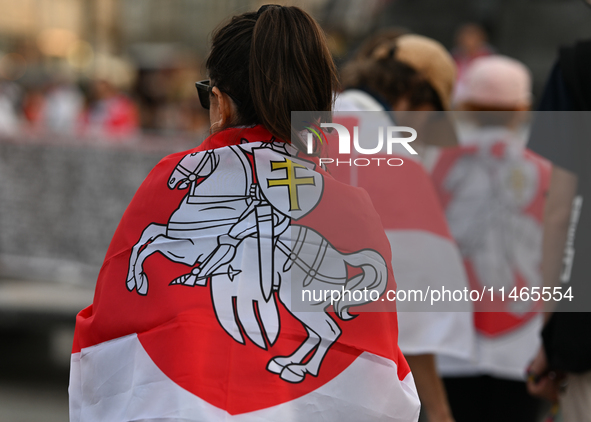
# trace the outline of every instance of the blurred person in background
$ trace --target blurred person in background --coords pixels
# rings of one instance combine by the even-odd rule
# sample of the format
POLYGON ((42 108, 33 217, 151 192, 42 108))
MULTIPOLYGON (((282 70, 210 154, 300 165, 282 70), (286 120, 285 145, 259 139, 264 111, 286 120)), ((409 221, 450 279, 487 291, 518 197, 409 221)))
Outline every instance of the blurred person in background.
POLYGON ((475 355, 470 359, 461 359, 444 356, 438 356, 438 367, 443 376, 453 414, 457 422, 488 421, 536 422, 540 404, 527 394, 525 373, 528 364, 539 346, 538 334, 541 324, 540 303, 509 301, 508 296, 514 288, 541 289, 541 251, 543 206, 549 180, 549 165, 545 160, 525 148, 522 127, 531 102, 531 78, 529 70, 520 62, 504 56, 493 55, 475 59, 465 72, 465 88, 462 107, 472 127, 462 126, 459 134, 462 146, 441 151, 432 172, 452 234, 462 253, 471 288, 480 291, 494 288, 494 299, 489 295, 474 304, 474 323, 477 334, 474 345, 475 355), (499 291, 502 287, 506 293, 503 299, 499 291))
POLYGON ((78 122, 84 106, 84 96, 76 84, 72 80, 72 76, 63 71, 55 76, 47 88, 42 108, 40 112, 40 122, 42 127, 53 133, 74 134, 77 128, 78 122))
POLYGON ((394 42, 398 37, 410 33, 406 28, 398 27, 391 27, 389 28, 385 28, 378 31, 370 37, 364 40, 358 48, 354 52, 346 67, 350 67, 353 62, 358 60, 363 61, 371 58, 372 55, 376 48, 387 43, 394 42))
POLYGON ((191 87, 191 81, 203 79, 199 70, 199 65, 189 58, 181 58, 175 62, 173 67, 167 73, 168 82, 166 86, 165 98, 158 114, 160 120, 159 129, 166 133, 177 133, 181 132, 198 133, 206 133, 209 127, 207 114, 203 108, 198 104, 198 100, 194 94, 194 90, 187 88, 191 87))
POLYGON ((476 23, 468 23, 459 27, 455 36, 455 45, 452 51, 452 55, 457 67, 457 75, 455 89, 453 99, 453 104, 458 104, 462 102, 461 97, 465 88, 465 73, 472 61, 478 58, 490 55, 494 53, 494 49, 488 44, 488 38, 485 28, 476 23))
POLYGON ((136 105, 123 91, 130 87, 133 79, 133 71, 127 62, 121 59, 109 56, 97 58, 95 65, 95 74, 90 87, 90 102, 81 117, 81 134, 106 140, 110 142, 119 142, 131 139, 139 133, 139 117, 136 105))
POLYGON ((23 114, 32 131, 67 134, 71 135, 77 133, 81 113, 83 112, 85 99, 81 91, 73 81, 73 76, 63 69, 50 76, 44 84, 40 82, 29 89, 25 97, 23 108, 23 114))
POLYGON ((449 54, 439 42, 423 36, 412 34, 405 34, 402 30, 394 29, 381 32, 360 47, 358 51, 342 71, 343 85, 346 89, 339 97, 339 111, 355 110, 364 111, 388 110, 397 124, 421 128, 423 136, 417 139, 413 145, 422 151, 429 146, 450 146, 458 145, 454 130, 445 112, 451 109, 451 93, 453 89, 456 72, 454 64, 449 54))
POLYGON ((571 289, 573 298, 569 301, 562 300, 553 311, 546 314, 546 321, 542 334, 542 345, 529 369, 528 388, 531 393, 559 404, 564 422, 591 422, 591 313, 589 309, 591 294, 589 255, 591 251, 591 208, 588 202, 591 195, 591 176, 589 172, 591 156, 590 142, 591 136, 591 41, 587 40, 560 49, 559 57, 552 70, 542 97, 530 137, 530 147, 552 162, 552 173, 548 197, 544 214, 543 269, 544 286, 565 292, 571 289))
POLYGON ((41 116, 45 101, 45 94, 42 82, 37 82, 26 89, 22 103, 22 114, 28 126, 34 129, 41 126, 41 116))
POLYGON ((19 106, 22 88, 14 82, 10 81, 4 81, 0 80, 0 135, 14 135, 18 133, 20 129, 20 119, 19 114, 17 111, 19 106))
POLYGON ((191 133, 206 134, 209 127, 207 114, 195 96, 190 81, 202 79, 200 70, 201 62, 188 53, 170 54, 166 56, 167 61, 152 63, 143 63, 139 60, 138 76, 133 89, 134 97, 138 99, 142 130, 147 133, 162 133, 166 134, 191 133))
POLYGON ((172 84, 171 76, 173 75, 172 63, 163 63, 159 68, 138 68, 138 75, 134 88, 134 94, 138 101, 142 129, 147 133, 164 131, 167 126, 165 115, 165 110, 168 106, 169 100, 170 85, 172 84))
MULTIPOLYGON (((343 124, 353 133, 353 126, 359 126, 359 144, 365 148, 374 148, 378 127, 407 125, 416 129, 420 136, 412 145, 420 151, 424 149, 428 140, 438 143, 447 143, 456 137, 422 137, 423 129, 442 118, 440 112, 449 109, 455 74, 455 67, 452 59, 442 45, 432 39, 412 34, 401 35, 398 31, 381 32, 368 40, 342 72, 342 82, 345 89, 336 99, 334 120, 343 124)), ((468 285, 459 252, 452 238, 430 177, 417 157, 400 148, 391 155, 379 154, 371 156, 385 158, 400 157, 405 162, 399 167, 361 167, 342 165, 329 165, 329 170, 339 180, 367 190, 382 220, 392 248, 392 265, 400 290, 436 288, 441 287, 463 289, 468 285)), ((425 414, 431 422, 453 420, 444 388, 435 368, 435 355, 440 353, 465 358, 471 357, 472 331, 471 312, 403 312, 403 302, 397 304, 399 312, 400 346, 411 367, 425 414)), ((330 148, 337 143, 328 143, 330 157, 346 158, 330 148)), ((350 159, 361 157, 353 151, 350 159)))
POLYGON ((113 238, 98 279, 94 303, 77 316, 69 390, 72 421, 158 420, 179 421, 307 421, 316 420, 417 422, 419 403, 411 372, 397 344, 397 313, 385 312, 381 302, 371 302, 371 308, 352 317, 347 310, 355 303, 338 301, 328 314, 329 303, 306 304, 306 312, 295 310, 290 288, 348 282, 351 289, 380 286, 395 289, 387 237, 366 193, 336 181, 322 170, 316 157, 302 154, 307 147, 290 120, 292 110, 306 110, 307 117, 318 124, 329 121, 338 77, 322 31, 316 22, 299 8, 270 5, 234 17, 213 34, 211 51, 206 66, 210 80, 197 82, 201 105, 209 110, 211 135, 197 148, 165 157, 143 182, 126 211, 113 238), (348 276, 347 261, 362 271, 348 276))

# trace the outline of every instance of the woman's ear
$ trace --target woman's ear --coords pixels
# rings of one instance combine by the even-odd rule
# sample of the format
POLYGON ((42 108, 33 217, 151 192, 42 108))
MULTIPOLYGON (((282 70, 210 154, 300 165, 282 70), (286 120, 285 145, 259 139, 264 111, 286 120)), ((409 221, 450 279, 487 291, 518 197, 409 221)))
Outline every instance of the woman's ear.
POLYGON ((229 96, 221 91, 217 87, 213 87, 211 92, 212 96, 210 103, 210 118, 212 123, 220 129, 227 127, 235 120, 236 111, 233 102, 229 96))

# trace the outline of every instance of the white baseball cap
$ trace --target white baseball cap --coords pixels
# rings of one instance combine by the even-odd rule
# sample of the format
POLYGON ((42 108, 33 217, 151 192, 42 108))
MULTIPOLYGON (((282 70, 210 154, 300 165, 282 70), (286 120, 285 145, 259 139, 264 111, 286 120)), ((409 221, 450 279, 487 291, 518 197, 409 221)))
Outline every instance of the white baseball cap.
POLYGON ((497 107, 504 109, 531 105, 531 90, 532 84, 530 70, 522 63, 509 57, 500 55, 491 55, 475 59, 470 65, 466 71, 464 79, 465 83, 463 92, 459 101, 488 107, 497 107))

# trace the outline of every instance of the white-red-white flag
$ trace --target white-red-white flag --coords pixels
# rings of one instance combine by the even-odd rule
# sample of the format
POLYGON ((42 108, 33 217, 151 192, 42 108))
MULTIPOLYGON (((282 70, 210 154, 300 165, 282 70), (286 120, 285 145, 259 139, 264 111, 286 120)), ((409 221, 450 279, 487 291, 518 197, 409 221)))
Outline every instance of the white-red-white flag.
POLYGON ((462 135, 463 146, 441 151, 432 170, 432 176, 454 237, 460 248, 471 288, 488 293, 475 304, 474 324, 477 331, 476 344, 477 353, 473 361, 442 360, 440 368, 446 375, 490 374, 511 379, 524 380, 526 368, 539 347, 539 331, 541 327, 540 301, 521 300, 522 287, 531 292, 542 287, 541 270, 542 223, 545 196, 549 185, 550 167, 547 161, 522 146, 517 133, 501 127, 490 126, 468 131, 462 135))
POLYGON ((365 286, 383 293, 396 287, 391 268, 389 243, 366 193, 336 181, 307 157, 298 157, 289 145, 275 140, 264 127, 249 128, 228 129, 211 136, 198 148, 166 157, 150 173, 129 205, 113 238, 99 276, 93 304, 77 316, 70 382, 70 412, 72 421, 306 421, 326 419, 348 421, 417 421, 419 402, 410 370, 397 345, 397 319, 391 303, 378 300, 305 301, 293 296, 307 286, 316 290, 345 287, 355 292, 365 286))
MULTIPOLYGON (((338 141, 330 135, 326 155, 335 160, 327 166, 330 173, 337 179, 367 191, 381 220, 391 245, 393 269, 399 290, 419 289, 424 292, 434 289, 464 290, 468 285, 460 253, 450 232, 432 180, 420 161, 400 145, 394 145, 389 155, 385 143, 382 151, 376 154, 368 155, 358 153, 354 147, 349 155, 339 154, 338 141)), ((425 304, 407 301, 397 303, 399 314, 399 345, 404 354, 442 354, 467 359, 471 357, 474 334, 470 302, 454 308, 452 304, 447 308, 455 312, 425 312, 425 304)), ((380 129, 385 131, 388 126, 397 126, 390 113, 368 93, 357 90, 347 90, 338 96, 335 106, 334 121, 347 127, 352 137, 357 126, 359 146, 368 150, 378 144, 380 129)))

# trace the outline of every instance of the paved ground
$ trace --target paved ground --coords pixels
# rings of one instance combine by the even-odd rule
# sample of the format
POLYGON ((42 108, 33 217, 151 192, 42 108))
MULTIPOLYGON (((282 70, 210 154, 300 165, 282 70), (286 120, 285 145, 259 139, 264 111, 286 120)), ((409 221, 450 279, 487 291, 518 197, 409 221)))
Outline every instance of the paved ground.
POLYGON ((2 328, 0 334, 0 422, 68 422, 68 375, 67 350, 67 344, 71 345, 71 330, 53 331, 48 332, 30 329, 10 329, 2 328), (61 343, 61 348, 55 345, 61 343))
POLYGON ((28 382, 0 380, 0 421, 5 422, 68 422, 68 406, 67 383, 65 385, 53 382, 28 382))
POLYGON ((2 280, 0 284, 0 422, 68 422, 68 383, 69 361, 72 344, 74 323, 76 312, 92 301, 92 290, 54 284, 31 283, 2 280))

